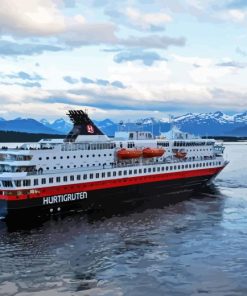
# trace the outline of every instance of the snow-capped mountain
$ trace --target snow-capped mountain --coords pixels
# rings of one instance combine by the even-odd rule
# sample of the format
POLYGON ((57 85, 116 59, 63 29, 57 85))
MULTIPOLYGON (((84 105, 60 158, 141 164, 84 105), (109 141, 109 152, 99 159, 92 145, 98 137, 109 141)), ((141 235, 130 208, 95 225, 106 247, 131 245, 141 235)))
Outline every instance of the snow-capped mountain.
POLYGON ((29 118, 25 119, 21 118, 15 118, 17 119, 9 120, 0 120, 0 130, 3 131, 14 131, 18 132, 35 133, 53 134, 57 134, 58 133, 54 130, 44 125, 36 120, 29 118))
MULTIPOLYGON (((191 113, 172 118, 172 123, 168 118, 158 119, 152 117, 148 118, 143 118, 133 122, 119 120, 118 124, 108 119, 100 121, 93 121, 106 135, 113 136, 117 130, 142 130, 154 132, 154 135, 158 135, 162 132, 170 131, 171 125, 174 125, 183 131, 191 133, 196 135, 207 136, 247 136, 247 112, 240 113, 233 115, 227 115, 219 111, 213 113, 201 113, 197 114, 191 113)), ((56 120, 52 122, 43 119, 39 122, 33 119, 25 119, 19 118, 12 120, 6 120, 0 117, 0 130, 19 131, 32 133, 63 134, 67 134, 72 129, 72 123, 67 121, 62 118, 56 120)))
POLYGON ((45 119, 42 119, 40 122, 47 127, 52 128, 50 129, 54 130, 60 134, 66 134, 70 131, 72 127, 72 123, 64 120, 65 119, 61 118, 50 123, 50 122, 45 119))

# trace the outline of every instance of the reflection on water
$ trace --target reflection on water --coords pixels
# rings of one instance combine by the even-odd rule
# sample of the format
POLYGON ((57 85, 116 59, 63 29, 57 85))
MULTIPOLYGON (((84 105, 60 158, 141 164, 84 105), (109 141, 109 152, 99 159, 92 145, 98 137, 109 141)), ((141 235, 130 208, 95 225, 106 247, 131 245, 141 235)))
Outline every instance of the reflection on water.
POLYGON ((69 213, 54 217, 26 221, 0 222, 0 295, 34 296, 49 295, 136 295, 247 295, 247 257, 246 253, 247 217, 247 203, 246 174, 244 170, 247 165, 243 160, 243 156, 247 151, 246 145, 228 145, 227 150, 231 163, 219 177, 215 186, 200 193, 196 193, 188 199, 183 196, 171 196, 172 204, 159 197, 153 197, 143 200, 129 200, 112 204, 110 208, 84 213, 69 213), (232 187, 230 181, 238 185, 232 187))

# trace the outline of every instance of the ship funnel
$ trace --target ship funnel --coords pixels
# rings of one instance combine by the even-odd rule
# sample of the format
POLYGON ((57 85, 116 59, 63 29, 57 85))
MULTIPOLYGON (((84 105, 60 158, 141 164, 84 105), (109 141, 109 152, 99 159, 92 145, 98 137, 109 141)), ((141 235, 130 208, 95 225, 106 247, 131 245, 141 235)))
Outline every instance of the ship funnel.
POLYGON ((68 115, 73 124, 73 128, 72 129, 66 137, 64 141, 67 142, 75 142, 76 138, 81 135, 85 135, 89 136, 96 135, 104 135, 100 130, 93 122, 89 117, 87 113, 81 110, 70 110, 67 115, 68 115))

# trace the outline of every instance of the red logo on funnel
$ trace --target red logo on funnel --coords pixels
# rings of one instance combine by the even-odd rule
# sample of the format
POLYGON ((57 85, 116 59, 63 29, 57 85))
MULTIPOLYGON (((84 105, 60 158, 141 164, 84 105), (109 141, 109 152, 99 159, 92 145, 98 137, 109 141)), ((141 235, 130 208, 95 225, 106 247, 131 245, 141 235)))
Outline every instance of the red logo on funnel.
POLYGON ((87 128, 87 132, 91 134, 93 134, 94 133, 94 129, 92 125, 87 125, 86 128, 87 128))

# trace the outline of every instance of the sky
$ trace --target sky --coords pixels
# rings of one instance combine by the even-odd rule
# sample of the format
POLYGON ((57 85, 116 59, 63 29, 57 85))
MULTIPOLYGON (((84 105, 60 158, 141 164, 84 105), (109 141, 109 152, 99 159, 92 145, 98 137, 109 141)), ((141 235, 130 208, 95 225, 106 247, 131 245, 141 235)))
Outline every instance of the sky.
POLYGON ((98 120, 108 118, 115 120, 134 119, 146 117, 164 118, 171 114, 176 116, 190 112, 213 112, 220 110, 228 114, 247 111, 247 0, 86 0, 0 0, 0 117, 7 119, 18 117, 44 118, 51 120, 64 116, 69 109, 86 109, 93 118, 98 120))

